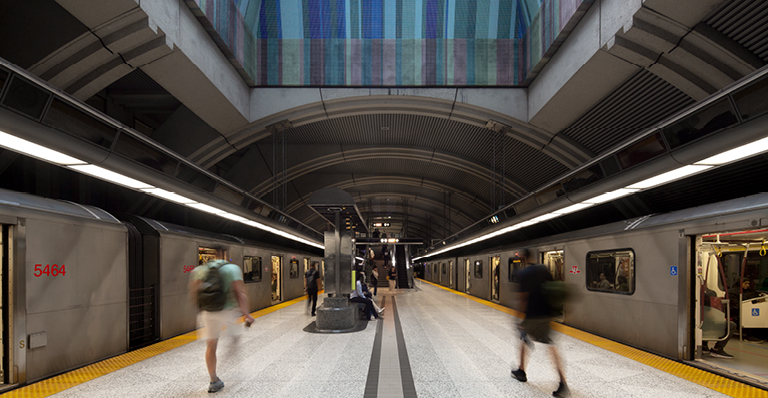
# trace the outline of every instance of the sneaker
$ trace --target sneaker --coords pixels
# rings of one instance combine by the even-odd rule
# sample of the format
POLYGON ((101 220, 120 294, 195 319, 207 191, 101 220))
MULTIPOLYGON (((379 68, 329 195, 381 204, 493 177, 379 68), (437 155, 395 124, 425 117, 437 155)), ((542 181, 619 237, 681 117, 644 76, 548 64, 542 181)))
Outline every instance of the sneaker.
POLYGON ((743 339, 749 342, 756 343, 761 343, 765 341, 765 340, 752 336, 747 336, 743 339))
POLYGON ((218 377, 216 382, 210 382, 208 390, 209 393, 213 393, 218 391, 222 389, 224 386, 223 380, 222 382, 218 377))
POLYGON ((560 382, 557 390, 552 393, 553 397, 566 397, 570 396, 570 392, 569 389, 565 383, 561 382, 560 382))
POLYGON ((379 314, 383 313, 383 312, 385 309, 385 307, 381 307, 383 308, 380 308, 378 312, 379 314))
POLYGON ((723 350, 721 350, 711 349, 709 353, 710 356, 719 358, 732 359, 734 358, 733 355, 727 353, 723 350))
POLYGON ((524 370, 519 369, 511 372, 512 376, 513 377, 522 382, 526 382, 527 380, 526 374, 524 370))
POLYGON ((708 353, 710 352, 710 348, 709 348, 708 344, 704 344, 703 346, 702 344, 702 352, 704 353, 708 353))

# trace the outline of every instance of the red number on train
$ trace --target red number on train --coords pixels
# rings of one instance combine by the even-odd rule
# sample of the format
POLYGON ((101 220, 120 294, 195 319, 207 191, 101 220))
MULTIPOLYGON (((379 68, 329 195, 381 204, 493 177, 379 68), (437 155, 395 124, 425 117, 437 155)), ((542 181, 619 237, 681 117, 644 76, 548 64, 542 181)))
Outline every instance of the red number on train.
POLYGON ((35 277, 40 277, 44 274, 48 276, 56 276, 60 275, 64 276, 66 273, 65 269, 65 265, 63 263, 60 267, 56 264, 52 265, 46 264, 44 268, 41 264, 36 264, 34 274, 35 277))
POLYGON ((194 270, 195 266, 193 265, 186 265, 182 267, 184 269, 183 273, 192 272, 194 270))

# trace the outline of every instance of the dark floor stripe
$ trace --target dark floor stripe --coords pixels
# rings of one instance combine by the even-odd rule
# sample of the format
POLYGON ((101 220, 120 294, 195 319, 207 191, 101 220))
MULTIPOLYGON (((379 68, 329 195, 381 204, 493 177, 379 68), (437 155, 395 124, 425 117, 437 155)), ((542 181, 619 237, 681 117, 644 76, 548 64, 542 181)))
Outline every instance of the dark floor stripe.
MULTIPOLYGON (((380 361, 382 341, 383 321, 377 321, 377 325, 376 336, 374 342, 372 354, 369 366, 369 370, 364 394, 364 398, 375 398, 377 397, 380 368, 380 361)), ((383 296, 382 298, 380 307, 385 307, 386 296, 383 296)))
POLYGON ((396 301, 395 297, 393 295, 391 305, 392 307, 396 331, 399 358, 401 373, 401 377, 403 393, 404 398, 416 398, 417 396, 412 373, 403 334, 402 329, 397 310, 396 301))

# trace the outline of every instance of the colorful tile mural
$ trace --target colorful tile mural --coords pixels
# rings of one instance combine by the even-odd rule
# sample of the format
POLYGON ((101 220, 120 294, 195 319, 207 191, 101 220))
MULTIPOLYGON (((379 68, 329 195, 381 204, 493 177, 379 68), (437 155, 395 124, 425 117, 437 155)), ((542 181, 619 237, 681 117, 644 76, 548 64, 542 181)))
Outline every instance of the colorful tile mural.
POLYGON ((192 11, 251 86, 376 86, 389 87, 412 86, 518 86, 531 80, 542 60, 548 58, 586 10, 593 0, 184 0, 192 11))

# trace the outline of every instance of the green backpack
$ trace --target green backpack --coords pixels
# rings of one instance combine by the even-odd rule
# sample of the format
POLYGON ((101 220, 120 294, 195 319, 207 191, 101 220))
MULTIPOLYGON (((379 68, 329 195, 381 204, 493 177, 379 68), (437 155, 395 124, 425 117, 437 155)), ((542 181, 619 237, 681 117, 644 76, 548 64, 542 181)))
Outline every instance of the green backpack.
POLYGON ((199 308, 204 311, 214 312, 223 310, 226 302, 226 296, 224 282, 218 268, 228 263, 223 260, 214 260, 205 265, 208 269, 198 291, 198 295, 197 299, 199 308))

